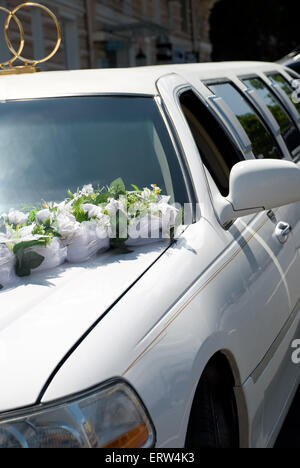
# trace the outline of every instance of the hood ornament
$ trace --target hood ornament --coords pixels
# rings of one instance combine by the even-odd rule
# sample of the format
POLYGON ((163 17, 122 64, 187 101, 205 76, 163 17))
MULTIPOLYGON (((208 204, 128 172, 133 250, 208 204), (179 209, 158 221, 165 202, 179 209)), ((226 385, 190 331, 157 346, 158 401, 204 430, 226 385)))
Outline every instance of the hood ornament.
POLYGON ((42 70, 36 66, 51 59, 57 52, 60 46, 62 38, 61 28, 57 18, 51 10, 42 4, 31 2, 25 2, 16 7, 12 10, 2 7, 0 7, 0 11, 7 13, 7 17, 4 28, 4 35, 7 46, 13 57, 9 60, 0 64, 0 75, 31 73, 37 72, 42 70), (25 42, 24 30, 21 22, 17 16, 16 13, 22 9, 27 7, 38 7, 47 13, 55 23, 57 34, 57 40, 54 48, 50 54, 41 59, 30 59, 26 58, 21 55, 24 48, 25 42), (9 38, 9 27, 12 20, 15 22, 18 28, 20 36, 20 43, 17 52, 14 48, 9 38), (14 64, 17 59, 25 65, 14 65, 14 64))

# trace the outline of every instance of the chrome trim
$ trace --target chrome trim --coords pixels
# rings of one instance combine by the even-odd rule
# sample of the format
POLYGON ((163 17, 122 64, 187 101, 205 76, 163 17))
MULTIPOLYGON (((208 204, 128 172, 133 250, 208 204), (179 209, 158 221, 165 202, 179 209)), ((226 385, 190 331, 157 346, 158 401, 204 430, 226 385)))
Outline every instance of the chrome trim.
MULTIPOLYGON (((173 146, 177 159, 179 163, 180 167, 188 194, 189 202, 193 205, 198 202, 198 198, 196 193, 192 176, 189 167, 187 159, 182 149, 179 150, 180 145, 180 141, 177 135, 177 139, 174 134, 175 132, 175 127, 171 127, 171 122, 167 112, 163 103, 163 100, 161 96, 155 96, 154 100, 156 103, 161 116, 163 120, 173 146), (194 191, 192 195, 191 189, 194 191)), ((195 222, 196 216, 196 210, 194 209, 193 217, 195 222)))
POLYGON ((62 98, 83 97, 98 97, 96 96, 103 97, 124 97, 147 98, 154 98, 158 96, 157 94, 130 93, 114 92, 84 92, 80 93, 62 94, 57 95, 47 96, 34 97, 22 98, 14 98, 8 99, 4 98, 0 98, 0 103, 13 102, 17 102, 32 101, 39 100, 58 99, 62 98))

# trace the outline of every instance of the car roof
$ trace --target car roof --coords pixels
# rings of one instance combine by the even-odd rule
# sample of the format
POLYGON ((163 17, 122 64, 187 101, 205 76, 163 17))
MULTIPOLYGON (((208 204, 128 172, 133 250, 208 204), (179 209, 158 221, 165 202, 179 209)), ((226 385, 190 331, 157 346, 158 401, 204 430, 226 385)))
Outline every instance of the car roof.
POLYGON ((96 94, 126 94, 157 95, 156 83, 159 78, 172 73, 177 73, 186 79, 193 78, 204 80, 220 78, 225 78, 232 73, 252 74, 258 71, 270 71, 282 69, 280 65, 275 63, 255 62, 221 62, 217 63, 208 63, 177 65, 167 65, 132 68, 102 69, 71 71, 54 71, 30 74, 10 75, 0 76, 0 101, 23 99, 29 99, 96 94))

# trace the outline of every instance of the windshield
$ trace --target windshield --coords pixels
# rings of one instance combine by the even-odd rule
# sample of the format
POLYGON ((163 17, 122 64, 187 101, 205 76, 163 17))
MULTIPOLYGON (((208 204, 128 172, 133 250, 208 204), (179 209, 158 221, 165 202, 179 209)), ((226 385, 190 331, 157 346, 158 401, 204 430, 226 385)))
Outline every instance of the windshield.
POLYGON ((132 184, 142 188, 156 184, 162 189, 162 193, 171 196, 171 201, 182 203, 189 202, 180 166, 168 133, 155 102, 152 98, 142 97, 81 97, 9 102, 0 104, 0 214, 12 208, 20 209, 35 206, 43 201, 59 202, 66 198, 66 190, 75 191, 88 183, 96 187, 107 185, 118 177, 122 178, 129 191, 132 184))

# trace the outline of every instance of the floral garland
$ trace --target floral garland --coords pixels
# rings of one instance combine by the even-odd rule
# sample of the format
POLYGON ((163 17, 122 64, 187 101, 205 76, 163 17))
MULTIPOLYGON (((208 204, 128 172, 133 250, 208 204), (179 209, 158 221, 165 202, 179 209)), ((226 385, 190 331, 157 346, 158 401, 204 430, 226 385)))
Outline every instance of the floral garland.
POLYGON ((87 185, 75 193, 68 191, 68 197, 62 203, 43 203, 40 209, 35 208, 28 212, 11 209, 8 214, 3 214, 0 219, 1 224, 0 241, 0 290, 12 283, 17 276, 22 277, 28 276, 33 272, 48 270, 56 267, 67 261, 71 263, 80 263, 88 260, 100 252, 106 251, 112 247, 127 247, 145 243, 145 239, 156 240, 162 237, 170 237, 170 233, 175 226, 178 210, 170 205, 170 197, 161 195, 161 189, 155 185, 141 190, 133 185, 133 191, 127 191, 123 182, 120 178, 111 183, 109 187, 94 189, 92 185, 87 185))

